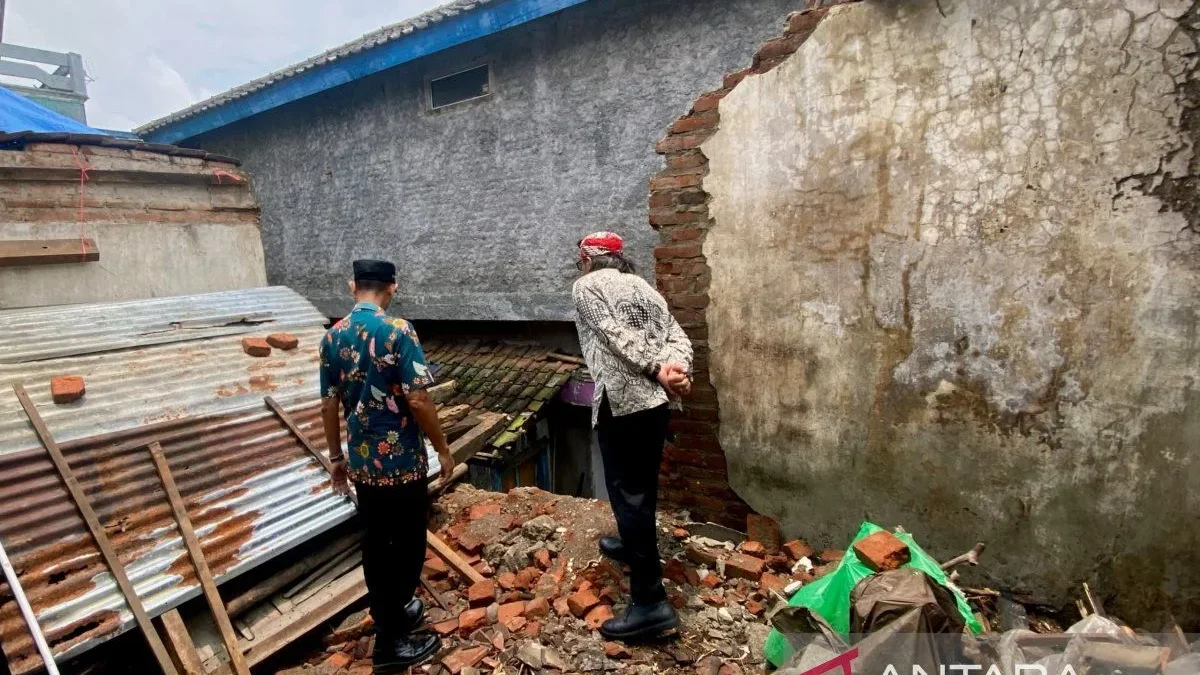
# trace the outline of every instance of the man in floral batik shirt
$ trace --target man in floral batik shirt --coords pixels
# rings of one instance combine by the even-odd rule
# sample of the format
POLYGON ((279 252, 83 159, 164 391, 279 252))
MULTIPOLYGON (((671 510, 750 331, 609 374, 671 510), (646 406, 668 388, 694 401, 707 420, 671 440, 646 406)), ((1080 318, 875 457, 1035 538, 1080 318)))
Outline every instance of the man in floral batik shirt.
POLYGON ((363 565, 377 637, 373 656, 375 673, 397 672, 431 657, 440 647, 438 636, 414 632, 423 620, 424 606, 414 596, 425 557, 428 506, 426 436, 438 452, 443 475, 448 477, 455 466, 438 420, 436 408, 425 388, 434 383, 415 331, 408 322, 385 313, 396 289, 394 265, 385 261, 361 260, 354 262, 354 278, 349 285, 357 303, 350 314, 329 329, 320 346, 320 376, 325 434, 334 469, 333 488, 340 493, 348 493, 347 479, 354 482, 360 518, 364 526, 363 565), (341 418, 347 421, 348 452, 343 454, 341 446, 341 418))

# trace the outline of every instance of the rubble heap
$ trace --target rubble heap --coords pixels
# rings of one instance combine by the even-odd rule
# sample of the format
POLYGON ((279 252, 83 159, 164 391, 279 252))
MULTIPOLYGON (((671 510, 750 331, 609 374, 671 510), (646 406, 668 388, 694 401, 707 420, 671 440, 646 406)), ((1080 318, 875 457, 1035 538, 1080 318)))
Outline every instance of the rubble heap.
MULTIPOLYGON (((518 488, 504 495, 461 486, 438 501, 438 534, 454 546, 486 580, 472 584, 456 575, 436 555, 428 558, 423 572, 446 608, 427 595, 427 625, 443 637, 443 649, 436 660, 413 672, 461 674, 539 672, 679 673, 691 671, 712 675, 731 675, 762 670, 762 646, 769 629, 765 617, 769 607, 782 602, 789 589, 829 569, 843 551, 828 551, 819 556, 824 566, 812 570, 808 545, 798 541, 782 543, 772 522, 749 528, 761 541, 711 525, 690 523, 684 514, 660 514, 660 551, 666 561, 665 582, 670 599, 681 613, 682 627, 677 639, 632 646, 605 641, 596 630, 629 600, 626 576, 618 564, 599 556, 597 539, 616 531, 607 503, 552 494, 533 488, 518 488)), ((291 675, 305 673, 366 675, 371 672, 371 619, 362 611, 325 639, 327 652, 310 655, 305 664, 279 672, 291 675)))

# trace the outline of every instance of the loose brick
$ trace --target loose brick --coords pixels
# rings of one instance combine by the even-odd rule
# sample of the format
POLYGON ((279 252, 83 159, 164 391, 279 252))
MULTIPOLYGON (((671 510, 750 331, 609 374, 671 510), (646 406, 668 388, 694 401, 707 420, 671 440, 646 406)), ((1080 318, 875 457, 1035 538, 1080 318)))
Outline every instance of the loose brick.
POLYGON ((463 532, 457 539, 459 547, 464 551, 471 554, 479 554, 486 542, 482 538, 466 532, 463 532))
POLYGON ((720 586, 722 582, 719 576, 715 573, 710 573, 703 578, 699 580, 699 585, 709 589, 714 589, 720 586))
POLYGON ((614 642, 604 642, 603 647, 606 657, 614 659, 623 659, 630 658, 632 654, 624 645, 614 642))
POLYGON ((286 351, 294 349, 299 345, 299 339, 295 336, 289 333, 282 333, 270 333, 266 338, 266 342, 272 347, 286 351))
POLYGON ((449 568, 445 562, 439 557, 426 558, 423 568, 423 573, 427 578, 432 580, 444 578, 449 574, 449 568))
POLYGON ((336 652, 324 660, 322 667, 328 670, 326 672, 332 672, 346 668, 353 662, 353 655, 343 652, 336 652))
POLYGON ((746 519, 748 539, 760 542, 767 553, 773 553, 780 549, 782 539, 778 522, 770 517, 758 514, 749 514, 746 519))
POLYGON ((683 594, 676 592, 668 592, 668 600, 671 604, 674 607, 678 610, 686 606, 687 599, 683 594))
POLYGON ((271 353, 271 347, 265 339, 259 338, 247 337, 241 339, 241 345, 244 352, 250 356, 259 357, 268 357, 271 353))
POLYGON ((790 579, 771 573, 764 573, 760 579, 759 586, 763 592, 773 591, 782 595, 784 590, 790 582, 790 579))
POLYGON ((512 590, 516 588, 516 576, 513 572, 501 572, 496 578, 496 581, 499 585, 501 589, 508 590, 512 590))
POLYGON ((760 579, 763 573, 765 563, 760 559, 735 552, 725 559, 725 573, 728 578, 738 578, 756 581, 760 579))
POLYGON ((853 549, 858 559, 874 572, 894 570, 908 563, 911 559, 911 554, 907 545, 889 531, 880 531, 862 539, 854 544, 853 549))
POLYGON ((518 573, 515 579, 515 588, 523 590, 528 590, 533 588, 541 577, 542 573, 535 568, 530 567, 525 569, 518 573))
POLYGON ((490 515, 501 515, 501 507, 499 503, 489 501, 480 503, 473 505, 468 509, 467 516, 470 521, 475 521, 490 515))
POLYGON ((486 625, 488 621, 488 612, 486 607, 481 608, 470 609, 462 613, 458 619, 460 636, 467 637, 476 630, 486 625))
POLYGON ((797 561, 804 557, 809 557, 813 555, 813 549, 805 542, 801 540, 793 540, 784 544, 781 548, 785 551, 792 561, 797 561))
POLYGON ((686 565, 680 560, 673 558, 668 560, 663 569, 663 577, 678 584, 683 584, 687 582, 686 573, 686 565))
POLYGON ((432 624, 433 630, 438 634, 443 636, 451 634, 458 630, 459 626, 459 618, 454 618, 448 620, 432 624))
POLYGON ((515 616, 504 623, 505 628, 511 633, 516 633, 522 630, 527 625, 527 619, 522 616, 515 616))
POLYGON ((765 559, 766 555, 766 550, 762 543, 754 540, 748 540, 738 547, 742 553, 758 558, 765 559))
POLYGON ((53 377, 50 382, 50 386, 53 402, 57 404, 65 404, 73 402, 83 397, 86 392, 85 383, 83 377, 70 375, 64 376, 53 377))
POLYGON ((522 635, 529 637, 536 637, 540 632, 542 628, 542 622, 538 621, 529 621, 528 623, 522 631, 522 635))
POLYGON ((584 619, 590 629, 597 630, 607 621, 615 617, 611 606, 602 604, 595 607, 587 613, 584 619))
POLYGON ((556 613, 560 616, 566 616, 571 614, 570 605, 567 598, 559 597, 554 600, 553 607, 556 613))
POLYGON ((826 549, 818 555, 819 560, 825 563, 835 563, 841 561, 845 554, 845 550, 835 549, 826 549))
POLYGON ((493 580, 487 579, 473 584, 468 591, 468 598, 469 606, 473 608, 485 607, 495 601, 496 597, 496 586, 493 580))
POLYGON ((744 606, 747 612, 756 617, 763 615, 765 608, 764 604, 754 600, 748 600, 744 606))
POLYGON ((539 618, 549 615, 550 605, 547 599, 543 598, 534 598, 526 603, 524 614, 530 618, 539 618))
POLYGON ((551 565, 551 553, 546 549, 540 549, 535 552, 534 557, 535 564, 540 568, 547 571, 551 565))
POLYGON ((505 604, 499 606, 498 622, 506 625, 513 618, 523 615, 526 610, 527 604, 524 600, 505 604))
POLYGON ((599 598, 590 590, 585 589, 577 592, 568 597, 567 601, 571 612, 575 616, 582 619, 590 610, 600 603, 599 598))
POLYGON ((718 558, 717 552, 711 549, 696 544, 686 547, 686 556, 689 560, 698 565, 705 565, 710 567, 714 567, 718 558))
POLYGON ((461 647, 455 650, 442 659, 442 665, 453 675, 457 675, 462 672, 465 668, 472 667, 486 657, 490 650, 488 646, 479 646, 477 647, 461 647))

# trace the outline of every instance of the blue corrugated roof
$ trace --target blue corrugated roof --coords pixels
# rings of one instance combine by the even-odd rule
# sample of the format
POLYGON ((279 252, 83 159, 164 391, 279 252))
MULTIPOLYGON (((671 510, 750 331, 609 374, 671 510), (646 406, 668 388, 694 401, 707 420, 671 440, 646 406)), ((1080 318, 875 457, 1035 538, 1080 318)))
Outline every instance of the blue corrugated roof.
POLYGON ((26 131, 43 133, 58 132, 105 135, 105 133, 49 109, 0 85, 0 132, 11 133, 26 131))
POLYGON ((582 0, 456 0, 409 20, 386 27, 317 56, 245 84, 135 129, 140 136, 152 142, 173 144, 251 116, 340 85, 452 47, 467 43, 540 18, 586 1, 582 0))

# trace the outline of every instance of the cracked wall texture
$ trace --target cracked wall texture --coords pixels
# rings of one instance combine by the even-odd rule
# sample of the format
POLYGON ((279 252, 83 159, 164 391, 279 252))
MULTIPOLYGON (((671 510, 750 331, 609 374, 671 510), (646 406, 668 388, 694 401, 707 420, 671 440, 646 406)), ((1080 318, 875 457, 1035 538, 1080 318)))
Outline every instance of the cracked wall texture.
POLYGON ((842 545, 863 518, 908 528, 930 549, 947 558, 984 539, 989 545, 979 583, 1024 590, 1060 603, 1076 596, 1083 579, 1109 594, 1110 608, 1132 621, 1149 620, 1166 606, 1196 629, 1200 612, 1200 410, 1197 323, 1200 294, 1195 184, 1196 28, 1200 15, 1192 0, 940 0, 853 4, 832 10, 797 53, 775 70, 745 81, 720 104, 720 131, 701 147, 711 162, 705 184, 714 221, 703 250, 712 269, 710 327, 713 381, 720 399, 721 433, 733 486, 755 509, 781 517, 786 529, 819 545, 842 545))

